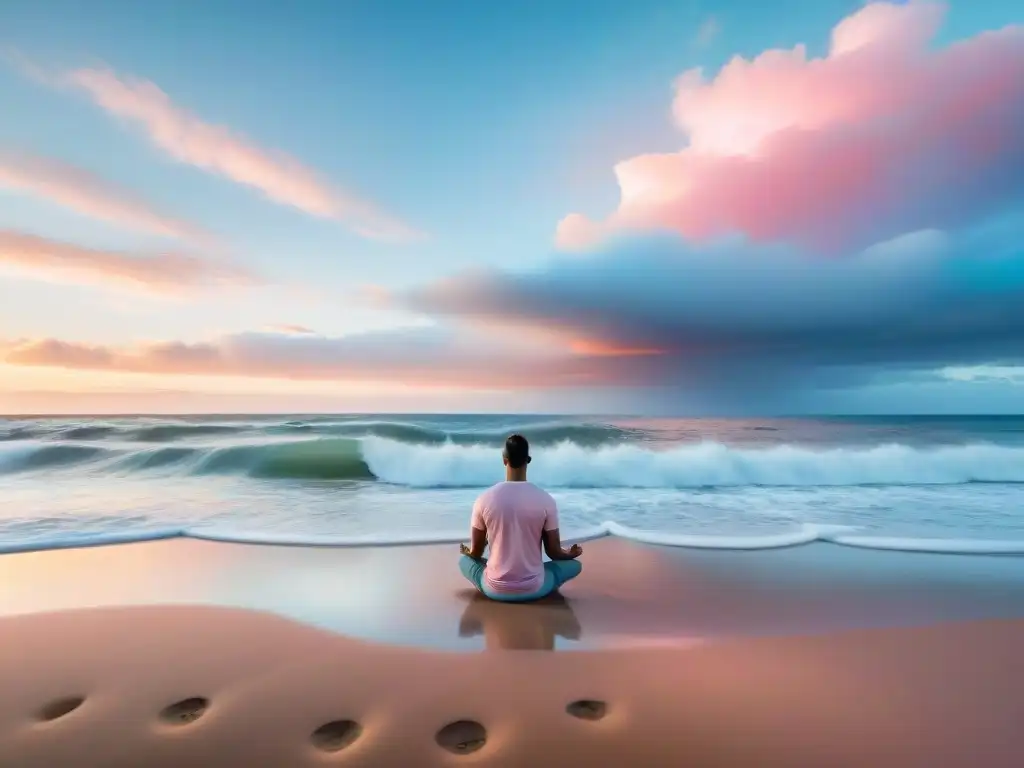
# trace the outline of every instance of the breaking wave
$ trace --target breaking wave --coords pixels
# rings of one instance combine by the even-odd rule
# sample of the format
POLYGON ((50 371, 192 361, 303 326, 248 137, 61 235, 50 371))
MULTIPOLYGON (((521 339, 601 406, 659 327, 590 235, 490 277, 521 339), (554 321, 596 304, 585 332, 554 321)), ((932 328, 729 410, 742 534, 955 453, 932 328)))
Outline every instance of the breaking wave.
MULTIPOLYGON (((635 443, 590 446, 568 441, 536 447, 530 478, 552 488, 691 488, 769 486, 947 485, 970 483, 1024 483, 1024 448, 980 443, 923 448, 899 444, 842 448, 815 448, 793 444, 747 449, 712 442, 678 445, 660 449, 635 443)), ((501 474, 495 445, 409 442, 369 435, 361 438, 341 437, 266 440, 208 445, 192 443, 151 447, 131 443, 23 441, 0 443, 0 474, 31 472, 63 472, 86 466, 91 472, 133 473, 160 470, 196 475, 235 475, 272 480, 374 481, 416 488, 468 488, 488 486, 501 474)))

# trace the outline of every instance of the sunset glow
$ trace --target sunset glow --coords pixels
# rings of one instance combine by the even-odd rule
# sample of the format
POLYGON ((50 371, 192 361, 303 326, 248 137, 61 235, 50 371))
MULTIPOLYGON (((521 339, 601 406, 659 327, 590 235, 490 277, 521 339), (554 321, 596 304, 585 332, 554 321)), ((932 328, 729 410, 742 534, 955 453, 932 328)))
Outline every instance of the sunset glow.
POLYGON ((1004 403, 1016 398, 1019 378, 951 376, 942 371, 1021 364, 1012 340, 1024 281, 1024 25, 991 2, 947 4, 912 0, 859 7, 824 1, 800 19, 732 5, 712 14, 681 8, 661 18, 643 45, 624 32, 647 7, 602 7, 581 26, 574 14, 554 10, 541 31, 526 9, 439 8, 435 37, 396 32, 394 53, 365 46, 388 17, 384 5, 331 9, 332 24, 310 11, 257 20, 220 7, 173 45, 161 32, 161 13, 127 12, 122 23, 148 44, 143 51, 113 33, 54 17, 43 32, 26 16, 0 11, 8 48, 0 75, 6 119, 0 141, 0 412, 91 410, 118 398, 127 410, 241 409, 243 400, 271 410, 423 408, 559 407, 585 391, 588 405, 622 391, 660 390, 665 398, 714 395, 724 409, 763 401, 766 408, 914 408, 917 390, 985 404, 998 386, 1004 403), (602 50, 619 50, 626 72, 602 64, 602 50), (580 186, 580 168, 601 181, 580 186), (487 39, 487 56, 466 41, 487 39), (938 321, 955 305, 957 322, 938 321))

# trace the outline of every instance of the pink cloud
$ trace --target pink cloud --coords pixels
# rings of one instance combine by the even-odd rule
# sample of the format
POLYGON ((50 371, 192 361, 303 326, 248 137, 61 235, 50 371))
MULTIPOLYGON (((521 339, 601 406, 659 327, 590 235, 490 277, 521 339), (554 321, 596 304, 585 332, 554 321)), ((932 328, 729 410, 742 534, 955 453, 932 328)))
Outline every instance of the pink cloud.
POLYGON ((274 202, 296 208, 314 216, 346 221, 354 231, 366 237, 386 239, 411 239, 419 237, 419 232, 379 210, 372 204, 337 189, 319 177, 316 172, 284 153, 263 149, 224 126, 209 124, 177 105, 155 84, 144 79, 120 77, 110 69, 86 68, 67 73, 62 80, 87 93, 97 105, 114 116, 141 124, 152 142, 174 159, 258 190, 274 202))
POLYGON ((556 243, 566 249, 586 249, 619 231, 662 230, 698 241, 738 233, 755 240, 791 242, 825 251, 864 246, 910 231, 954 225, 1022 194, 1024 169, 1024 27, 1014 26, 976 36, 936 50, 928 45, 942 22, 944 5, 914 0, 905 4, 872 3, 833 28, 830 51, 822 58, 808 60, 804 46, 765 52, 751 61, 736 56, 708 82, 699 69, 686 72, 677 80, 673 115, 689 144, 677 153, 641 155, 622 162, 614 168, 621 195, 618 209, 602 222, 572 213, 559 223, 556 243), (947 192, 971 190, 955 200, 947 192))
POLYGON ((49 200, 88 216, 143 231, 165 236, 200 242, 210 242, 213 238, 201 228, 163 214, 127 191, 116 186, 81 168, 55 160, 35 156, 0 153, 0 186, 27 192, 49 200))
POLYGON ((391 291, 387 287, 374 284, 364 284, 356 287, 353 293, 353 299, 370 307, 381 308, 385 308, 390 306, 393 301, 393 296, 391 291))
POLYGON ((54 339, 29 339, 0 344, 0 362, 12 365, 173 375, 209 375, 304 380, 373 381, 429 388, 490 389, 514 390, 629 382, 638 374, 637 357, 657 353, 651 350, 617 349, 593 340, 581 341, 575 349, 507 340, 500 342, 489 336, 430 327, 371 332, 339 337, 270 333, 249 333, 227 336, 206 343, 152 342, 126 347, 111 347, 54 339))
POLYGON ((53 339, 35 340, 13 345, 6 351, 5 362, 17 365, 47 365, 47 361, 60 361, 60 367, 75 369, 102 369, 110 367, 115 362, 115 356, 108 350, 102 347, 79 344, 53 339))
POLYGON ((280 324, 269 326, 267 330, 271 332, 287 334, 294 334, 298 335, 315 334, 314 330, 306 326, 295 324, 280 324))
POLYGON ((569 342, 569 348, 576 354, 585 356, 602 357, 642 357, 657 356, 665 354, 666 350, 653 347, 632 346, 622 345, 608 340, 586 337, 572 338, 569 342))
POLYGON ((91 249, 10 230, 0 230, 0 267, 43 280, 105 285, 157 294, 174 295, 205 288, 226 287, 255 284, 255 277, 241 269, 185 253, 161 253, 149 255, 134 255, 121 252, 91 249))

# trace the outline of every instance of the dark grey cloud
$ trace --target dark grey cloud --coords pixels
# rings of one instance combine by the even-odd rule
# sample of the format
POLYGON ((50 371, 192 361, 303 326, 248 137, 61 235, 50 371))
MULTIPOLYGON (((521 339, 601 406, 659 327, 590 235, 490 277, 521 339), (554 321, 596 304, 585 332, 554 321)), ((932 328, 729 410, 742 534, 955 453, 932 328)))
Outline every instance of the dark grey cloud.
POLYGON ((870 382, 882 370, 907 372, 959 365, 1024 362, 1024 216, 1008 216, 960 233, 914 232, 845 257, 821 258, 783 246, 762 246, 738 239, 699 248, 678 238, 618 241, 599 253, 584 257, 558 256, 543 269, 527 272, 476 270, 396 296, 396 301, 408 309, 452 322, 485 323, 510 333, 543 331, 599 341, 611 347, 661 350, 663 354, 625 358, 632 379, 655 385, 710 387, 735 393, 792 387, 839 388, 870 382))

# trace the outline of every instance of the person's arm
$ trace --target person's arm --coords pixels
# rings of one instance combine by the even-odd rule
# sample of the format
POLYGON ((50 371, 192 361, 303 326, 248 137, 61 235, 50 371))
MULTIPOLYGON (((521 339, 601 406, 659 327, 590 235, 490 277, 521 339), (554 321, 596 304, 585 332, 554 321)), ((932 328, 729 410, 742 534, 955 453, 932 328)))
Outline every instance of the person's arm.
POLYGON ((464 544, 460 546, 461 553, 477 560, 482 559, 487 545, 486 525, 483 518, 483 507, 479 498, 474 505, 471 520, 471 540, 469 548, 464 544))
POLYGON ((478 527, 475 524, 471 529, 471 546, 463 553, 476 560, 482 559, 487 545, 486 529, 478 527))
POLYGON ((552 561, 567 560, 574 560, 582 554, 582 549, 579 544, 574 544, 568 549, 564 549, 561 545, 559 528, 545 530, 543 535, 544 551, 552 561))
POLYGON ((567 550, 562 547, 560 539, 559 520, 557 505, 552 498, 549 503, 542 539, 545 552, 552 561, 571 560, 579 557, 582 553, 582 549, 578 544, 574 544, 567 550))

